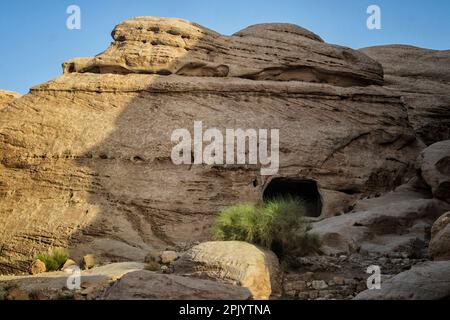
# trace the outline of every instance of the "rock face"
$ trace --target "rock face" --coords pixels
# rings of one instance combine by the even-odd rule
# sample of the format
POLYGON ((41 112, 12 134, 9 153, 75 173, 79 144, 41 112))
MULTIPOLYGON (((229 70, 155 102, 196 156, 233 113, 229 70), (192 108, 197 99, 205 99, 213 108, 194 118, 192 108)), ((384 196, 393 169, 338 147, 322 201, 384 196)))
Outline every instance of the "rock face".
POLYGON ((292 25, 269 24, 250 27, 230 37, 222 36, 210 30, 182 20, 146 17, 129 20, 117 26, 113 33, 114 42, 104 53, 94 58, 65 62, 63 76, 33 88, 29 94, 13 102, 14 108, 0 108, 0 272, 26 271, 29 257, 50 247, 70 247, 77 257, 93 252, 100 259, 143 261, 147 253, 183 242, 208 240, 210 224, 218 212, 231 204, 259 200, 274 177, 260 176, 260 166, 246 165, 215 166, 197 165, 174 166, 170 158, 173 146, 171 136, 174 129, 187 128, 192 134, 194 121, 203 121, 204 128, 233 129, 280 129, 280 168, 277 177, 298 182, 313 182, 318 185, 319 198, 324 199, 322 215, 329 216, 346 211, 360 198, 390 191, 413 175, 415 160, 424 146, 417 140, 399 93, 382 87, 383 73, 380 64, 360 52, 326 43, 310 32, 292 25))
POLYGON ((262 249, 250 244, 242 242, 230 241, 232 242, 206 242, 194 247, 184 255, 181 258, 175 265, 175 272, 192 276, 207 277, 238 284, 246 288, 251 292, 254 299, 261 300, 269 299, 273 295, 279 294, 281 280, 278 259, 273 252, 262 249))
POLYGON ((443 215, 435 222, 431 231, 431 235, 432 237, 429 246, 429 255, 435 260, 450 260, 450 212, 443 215))
POLYGON ((345 215, 329 218, 314 224, 310 232, 320 237, 323 245, 322 250, 328 254, 347 253, 358 252, 362 250, 366 252, 386 254, 403 253, 409 256, 416 256, 421 255, 426 247, 427 237, 432 224, 439 216, 450 209, 450 205, 446 202, 430 198, 423 194, 411 191, 405 191, 401 189, 378 198, 359 202, 358 206, 363 207, 345 215))
POLYGON ((366 48, 359 50, 382 64, 385 72, 385 86, 400 94, 408 109, 409 119, 417 134, 427 145, 443 140, 450 140, 450 51, 438 51, 402 45, 391 45, 366 48))
POLYGON ((0 109, 4 107, 7 104, 20 97, 21 95, 15 92, 3 90, 0 90, 0 109))
MULTIPOLYGON (((447 199, 449 190, 447 186, 449 182, 447 158, 449 154, 448 141, 444 141, 432 145, 423 151, 417 159, 416 166, 419 170, 419 175, 415 177, 408 183, 381 197, 357 201, 352 212, 342 216, 338 216, 315 223, 310 232, 317 235, 322 239, 323 251, 327 253, 343 253, 356 252, 363 250, 367 252, 388 254, 398 252, 404 253, 412 256, 422 255, 428 241, 431 227, 438 218, 450 209, 450 204, 447 199)), ((436 240, 435 245, 444 246, 440 241, 436 240)))
POLYGON ((420 156, 417 166, 421 173, 421 175, 425 181, 431 188, 434 196, 450 203, 450 140, 446 140, 432 145, 423 151, 420 156))
POLYGON ((399 274, 383 283, 381 290, 372 290, 364 291, 355 298, 358 300, 446 300, 450 298, 450 260, 443 262, 428 262, 414 267, 410 270, 399 274))
POLYGON ((208 280, 193 279, 174 275, 169 275, 157 274, 147 271, 140 271, 127 274, 123 277, 108 290, 103 298, 105 300, 249 300, 251 296, 250 292, 244 288, 223 284, 208 280))

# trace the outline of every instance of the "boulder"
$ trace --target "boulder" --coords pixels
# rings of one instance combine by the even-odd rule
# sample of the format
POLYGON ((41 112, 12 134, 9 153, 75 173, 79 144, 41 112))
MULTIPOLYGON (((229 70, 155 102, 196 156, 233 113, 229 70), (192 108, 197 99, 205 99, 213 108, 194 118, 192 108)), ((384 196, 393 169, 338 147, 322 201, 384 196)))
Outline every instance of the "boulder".
POLYGON ((69 268, 70 267, 77 266, 77 264, 74 260, 70 259, 68 259, 64 264, 62 268, 60 269, 63 271, 69 268))
POLYGON ((94 255, 91 254, 83 256, 82 265, 85 270, 92 269, 96 264, 94 255))
POLYGON ((103 297, 104 300, 250 300, 251 294, 247 289, 236 286, 229 285, 207 280, 170 275, 158 274, 147 271, 141 271, 128 274, 124 276, 109 289, 108 289, 103 297))
POLYGON ((30 269, 30 274, 35 275, 40 274, 46 272, 46 267, 45 263, 38 259, 37 259, 31 264, 30 269))
POLYGON ((179 256, 177 252, 173 251, 166 251, 162 252, 160 257, 161 259, 162 264, 169 264, 177 260, 179 256))
POLYGON ((450 297, 450 260, 443 262, 427 262, 413 267, 412 269, 399 274, 381 283, 381 290, 367 290, 356 296, 355 300, 448 300, 450 297))
POLYGON ((429 244, 429 255, 435 260, 450 260, 450 212, 448 212, 441 216, 434 224, 431 231, 431 240, 429 244))
POLYGON ((420 169, 421 175, 426 183, 431 187, 434 197, 444 200, 450 203, 450 139, 433 144, 422 152, 419 157, 417 165, 418 169, 420 169))
POLYGON ((207 242, 196 246, 183 255, 175 265, 175 273, 186 275, 211 278, 238 284, 248 289, 252 294, 254 299, 260 300, 267 299, 280 293, 281 282, 278 258, 273 253, 269 251, 244 242, 232 241, 228 242, 207 242))

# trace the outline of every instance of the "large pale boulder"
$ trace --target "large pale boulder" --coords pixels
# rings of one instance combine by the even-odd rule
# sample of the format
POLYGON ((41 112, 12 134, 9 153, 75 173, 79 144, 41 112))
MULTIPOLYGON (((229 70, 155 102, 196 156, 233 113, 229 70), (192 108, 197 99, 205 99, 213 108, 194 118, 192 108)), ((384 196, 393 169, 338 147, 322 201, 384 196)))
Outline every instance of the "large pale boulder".
POLYGON ((171 160, 173 144, 171 137, 174 130, 184 128, 193 133, 194 121, 203 121, 204 128, 233 129, 280 129, 280 166, 277 176, 294 181, 314 181, 326 195, 323 215, 329 216, 346 211, 361 197, 383 193, 396 187, 414 172, 413 165, 423 146, 418 143, 399 95, 378 85, 382 83, 382 69, 378 63, 357 51, 325 43, 317 36, 297 26, 275 24, 252 26, 230 37, 220 35, 203 27, 177 19, 139 18, 121 23, 113 32, 114 42, 107 51, 96 58, 67 62, 63 76, 32 88, 30 93, 13 102, 14 108, 0 109, 0 272, 8 273, 26 271, 34 252, 44 252, 51 246, 70 248, 80 259, 85 253, 93 253, 98 261, 143 261, 148 252, 184 243, 209 240, 211 223, 223 208, 237 203, 259 201, 273 177, 261 176, 261 165, 230 165, 226 166, 186 165, 177 166, 171 160))
POLYGON ((434 224, 431 231, 431 240, 429 244, 429 255, 435 260, 450 260, 450 212, 448 212, 441 216, 434 224))
POLYGON ((421 175, 425 181, 432 189, 433 195, 437 198, 450 202, 450 139, 433 144, 422 152, 419 158, 417 166, 421 171, 421 175))
POLYGON ((276 295, 280 293, 281 283, 279 264, 278 259, 274 253, 244 242, 231 241, 229 242, 209 242, 203 243, 194 247, 182 256, 179 261, 175 263, 175 272, 186 275, 202 277, 206 276, 211 278, 238 284, 248 289, 252 294, 254 299, 269 299, 272 295, 276 295))
POLYGON ((450 297, 450 260, 443 262, 427 262, 413 267, 412 269, 399 274, 381 284, 381 290, 368 290, 361 293, 354 299, 359 300, 448 300, 450 297))
POLYGON ((427 49, 404 45, 388 45, 367 48, 359 50, 383 65, 385 76, 385 86, 397 92, 402 98, 408 110, 409 120, 417 134, 427 145, 443 140, 450 140, 450 50, 443 51, 427 49))
POLYGON ((246 289, 241 287, 218 283, 214 281, 184 277, 173 275, 156 274, 148 271, 141 271, 126 274, 109 289, 106 292, 102 299, 107 300, 249 300, 251 296, 250 292, 246 289))

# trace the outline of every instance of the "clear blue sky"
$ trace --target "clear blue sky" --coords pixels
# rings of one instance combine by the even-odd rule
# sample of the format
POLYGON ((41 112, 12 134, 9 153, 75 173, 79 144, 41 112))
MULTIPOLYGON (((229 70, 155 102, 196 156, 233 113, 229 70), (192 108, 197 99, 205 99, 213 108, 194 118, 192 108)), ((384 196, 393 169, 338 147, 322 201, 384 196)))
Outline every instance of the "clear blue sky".
POLYGON ((298 24, 318 34, 328 42, 358 48, 375 45, 399 43, 444 50, 450 49, 450 1, 446 0, 282 0, 275 1, 265 0, 104 0, 1 0, 0 5, 0 36, 2 45, 0 51, 0 88, 26 93, 30 87, 61 75, 61 62, 74 57, 92 56, 104 51, 111 41, 110 32, 116 24, 131 17, 148 15, 184 18, 201 24, 224 34, 231 34, 249 25, 264 22, 286 22, 298 24), (82 30, 67 30, 66 25, 66 8, 72 4, 78 5, 82 11, 82 30), (382 10, 382 30, 368 30, 366 26, 367 7, 372 4, 378 4, 382 10))

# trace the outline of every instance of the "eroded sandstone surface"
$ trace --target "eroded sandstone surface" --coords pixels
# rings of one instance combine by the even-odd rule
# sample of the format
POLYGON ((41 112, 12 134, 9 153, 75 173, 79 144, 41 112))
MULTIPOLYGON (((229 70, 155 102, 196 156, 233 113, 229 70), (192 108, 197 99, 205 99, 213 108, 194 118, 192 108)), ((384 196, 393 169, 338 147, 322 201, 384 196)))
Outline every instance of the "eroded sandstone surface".
POLYGON ((443 261, 439 262, 429 262, 417 265, 409 270, 399 274, 385 282, 381 290, 368 290, 361 293, 355 298, 358 300, 447 300, 450 295, 450 261, 443 261))
POLYGON ((257 173, 257 168, 241 167, 226 168, 174 166, 170 160, 172 130, 179 128, 191 128, 194 120, 203 120, 207 126, 222 128, 282 128, 282 175, 319 180, 324 192, 354 189, 356 193, 381 192, 397 184, 410 169, 409 165, 420 149, 407 120, 407 114, 399 98, 380 87, 350 87, 332 86, 333 81, 309 76, 316 69, 348 76, 352 85, 382 84, 382 70, 379 64, 362 54, 346 48, 328 45, 310 33, 290 25, 265 25, 249 28, 232 37, 223 37, 202 27, 178 20, 147 18, 138 18, 119 25, 113 33, 115 41, 105 53, 93 59, 74 60, 65 64, 66 75, 32 89, 29 94, 2 111, 0 123, 2 179, 0 204, 2 239, 1 270, 10 272, 24 270, 34 253, 54 245, 101 252, 111 257, 140 259, 150 247, 208 238, 210 219, 223 207, 236 202, 259 199, 265 181, 257 173), (225 74, 208 73, 216 67, 230 70, 225 74), (306 79, 299 65, 308 70, 306 79))
MULTIPOLYGON (((440 82, 438 89, 417 89, 421 97, 439 100, 430 112, 411 107, 406 90, 393 86, 389 73, 385 88, 382 65, 362 52, 326 43, 318 36, 300 27, 284 24, 266 24, 249 27, 231 36, 224 36, 198 25, 179 19, 140 17, 119 24, 113 31, 113 42, 107 50, 94 58, 75 59, 64 63, 64 74, 58 78, 32 88, 29 94, 0 108, 0 273, 16 273, 26 271, 36 253, 45 251, 50 247, 68 247, 75 259, 94 252, 100 262, 143 261, 150 250, 209 240, 211 223, 218 212, 225 207, 236 203, 261 200, 264 191, 274 177, 262 177, 258 166, 175 166, 170 158, 172 148, 171 135, 174 129, 185 128, 192 132, 194 121, 203 121, 205 127, 228 128, 280 129, 280 169, 277 177, 317 183, 323 204, 322 218, 349 213, 362 198, 377 196, 393 190, 415 176, 416 159, 429 142, 437 139, 445 125, 448 69, 433 73, 427 81, 440 82), (442 114, 436 128, 433 120, 442 114)), ((433 200, 428 190, 420 194, 421 211, 410 218, 418 220, 440 200, 433 200)), ((386 217, 387 222, 409 215, 403 204, 393 203, 403 208, 386 217)), ((370 221, 370 209, 360 217, 370 221)), ((408 82, 410 74, 403 74, 402 81, 408 82)), ((426 222, 440 216, 434 212, 426 222)))
POLYGON ((20 97, 21 95, 15 92, 3 90, 0 90, 0 109, 7 105, 7 104, 20 97))
POLYGON ((153 74, 211 77, 237 77, 255 80, 269 80, 284 81, 293 80, 326 83, 342 86, 379 84, 383 83, 383 71, 381 66, 363 54, 347 48, 327 44, 318 36, 309 31, 297 26, 288 24, 262 24, 249 27, 229 37, 221 35, 202 26, 179 19, 140 17, 119 24, 112 32, 114 42, 106 51, 92 59, 74 59, 63 64, 65 73, 76 72, 80 73, 153 74))
POLYGON ((234 241, 226 241, 224 242, 206 242, 193 247, 187 252, 175 263, 174 268, 175 273, 187 276, 216 278, 231 283, 237 283, 251 292, 254 299, 262 300, 281 295, 280 282, 280 270, 278 258, 273 252, 255 246, 244 242, 234 241))
POLYGON ((428 145, 444 140, 450 140, 450 51, 439 51, 403 45, 390 45, 366 48, 359 50, 383 65, 385 76, 385 86, 399 92, 408 110, 409 120, 416 132, 418 137, 428 145))

